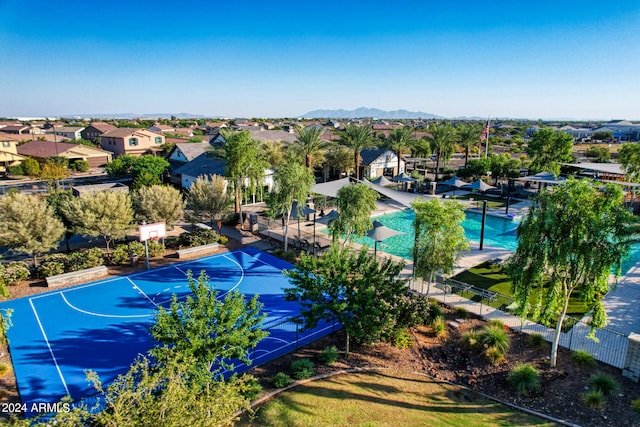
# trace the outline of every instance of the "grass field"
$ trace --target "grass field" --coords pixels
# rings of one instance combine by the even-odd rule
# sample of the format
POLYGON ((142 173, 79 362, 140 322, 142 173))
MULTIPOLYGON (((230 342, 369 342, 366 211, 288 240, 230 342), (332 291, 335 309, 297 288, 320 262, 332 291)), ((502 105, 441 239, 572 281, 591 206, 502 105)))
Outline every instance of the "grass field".
POLYGON ((346 374, 308 383, 281 394, 258 409, 252 420, 245 417, 237 426, 329 426, 471 426, 552 426, 556 425, 536 417, 515 411, 508 407, 482 398, 473 393, 417 375, 366 372, 355 374, 346 374))
MULTIPOLYGON (((504 269, 500 266, 492 265, 489 261, 467 270, 451 278, 452 279, 469 284, 478 288, 486 289, 513 299, 511 289, 512 284, 504 269)), ((567 314, 572 317, 577 318, 581 318, 587 311, 585 304, 573 296, 570 300, 567 314)), ((499 301, 498 307, 504 303, 504 299, 499 301)))

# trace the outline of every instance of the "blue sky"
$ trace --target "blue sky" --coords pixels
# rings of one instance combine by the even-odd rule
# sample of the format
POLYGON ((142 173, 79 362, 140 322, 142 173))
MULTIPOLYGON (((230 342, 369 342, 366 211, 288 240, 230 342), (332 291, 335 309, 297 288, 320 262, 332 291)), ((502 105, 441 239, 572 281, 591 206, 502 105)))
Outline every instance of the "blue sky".
POLYGON ((364 106, 388 110, 405 109, 447 116, 602 119, 640 120, 640 1, 634 0, 611 2, 584 0, 492 1, 341 1, 307 2, 247 0, 243 2, 186 0, 182 1, 66 1, 0 0, 0 116, 34 117, 100 113, 187 113, 229 117, 294 117, 314 109, 352 109, 364 106))

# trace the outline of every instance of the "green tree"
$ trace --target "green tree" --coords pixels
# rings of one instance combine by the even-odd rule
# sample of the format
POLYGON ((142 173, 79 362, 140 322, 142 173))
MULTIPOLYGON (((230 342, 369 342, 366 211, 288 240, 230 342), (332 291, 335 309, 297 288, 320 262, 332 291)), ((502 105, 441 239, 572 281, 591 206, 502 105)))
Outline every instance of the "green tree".
POLYGON ((465 217, 464 212, 465 206, 457 201, 441 201, 437 198, 427 201, 416 200, 412 203, 412 207, 415 211, 414 229, 415 235, 413 254, 415 274, 428 281, 427 296, 436 273, 440 273, 446 276, 452 273, 454 267, 464 251, 469 251, 469 244, 462 226, 462 222, 465 217))
POLYGON ((220 216, 229 206, 231 200, 227 192, 227 181, 222 177, 218 175, 199 176, 189 189, 187 197, 187 205, 188 209, 187 216, 188 220, 194 223, 208 221, 211 225, 216 220, 220 220, 220 216))
POLYGON ((299 301, 301 308, 301 314, 305 328, 313 328, 322 320, 340 322, 346 333, 345 351, 348 357, 351 337, 358 343, 372 343, 389 333, 394 327, 399 315, 402 297, 407 291, 406 280, 397 279, 405 264, 395 262, 389 258, 379 261, 364 248, 357 253, 332 245, 331 249, 319 256, 314 256, 303 253, 295 269, 285 271, 293 287, 285 289, 285 298, 290 301, 299 301))
POLYGON ((601 146, 590 146, 585 152, 585 156, 595 163, 610 163, 611 154, 609 148, 601 146))
POLYGON ((597 131, 599 132, 594 132, 594 133, 591 138, 594 140, 602 141, 605 140, 609 140, 613 138, 613 135, 611 131, 597 131))
POLYGON ((238 291, 228 291, 223 299, 219 299, 219 292, 209 286, 209 279, 203 270, 195 281, 190 270, 187 275, 190 290, 193 295, 187 296, 185 301, 180 301, 173 295, 169 310, 160 307, 155 317, 155 322, 151 329, 151 335, 162 345, 153 350, 153 354, 161 360, 165 360, 167 356, 185 360, 193 359, 195 374, 215 375, 233 368, 232 361, 236 359, 251 365, 250 352, 268 333, 261 328, 261 324, 267 314, 262 313, 262 306, 256 295, 248 301, 238 291))
POLYGON ((515 177, 519 176, 519 171, 521 164, 520 160, 511 158, 507 153, 503 154, 492 154, 489 159, 490 169, 497 185, 499 179, 505 177, 515 177))
POLYGON ((333 168, 339 176, 344 172, 348 175, 352 175, 354 166, 353 159, 353 152, 350 148, 335 144, 328 147, 325 156, 325 161, 323 167, 328 174, 328 168, 333 168))
POLYGON ((519 306, 520 315, 524 318, 528 316, 547 324, 555 320, 556 326, 551 353, 551 365, 555 367, 559 339, 571 295, 583 301, 591 310, 591 328, 605 326, 606 317, 602 299, 609 290, 609 278, 614 264, 616 275, 620 273, 621 260, 629 251, 629 227, 632 216, 622 203, 622 192, 619 187, 608 185, 598 188, 589 180, 570 180, 550 190, 541 191, 537 205, 533 207, 517 229, 518 248, 509 261, 509 271, 513 284, 513 291, 519 306))
POLYGON ((173 229, 173 227, 182 217, 184 209, 186 203, 183 199, 180 191, 173 187, 160 185, 154 185, 152 186, 139 188, 133 195, 132 199, 133 205, 137 218, 150 223, 162 222, 166 224, 169 229, 173 229))
POLYGON ((483 176, 487 174, 491 169, 490 159, 483 157, 478 159, 472 159, 467 163, 466 167, 460 170, 457 174, 460 178, 473 179, 478 179, 483 176))
POLYGON ((345 235, 345 244, 348 242, 352 234, 359 236, 365 235, 372 227, 372 222, 370 218, 372 212, 376 206, 375 202, 379 196, 377 192, 365 184, 361 183, 357 183, 342 187, 338 192, 336 204, 339 212, 339 216, 329 223, 329 228, 335 242, 341 235, 345 235))
POLYGON ((162 184, 163 178, 170 168, 170 164, 164 158, 151 155, 146 155, 136 159, 129 169, 129 173, 133 181, 132 187, 135 189, 145 186, 158 185, 162 184))
POLYGON ((306 167, 313 170, 314 163, 321 163, 327 144, 323 139, 324 128, 319 126, 309 126, 309 127, 298 129, 298 136, 291 148, 304 159, 306 167))
POLYGON ((73 225, 70 220, 65 214, 69 204, 74 199, 71 190, 59 190, 59 189, 50 192, 46 199, 48 204, 52 207, 53 211, 56 216, 63 224, 65 228, 65 243, 67 252, 71 252, 70 239, 74 234, 73 229, 73 225))
POLYGON ((414 130, 412 127, 404 126, 406 127, 393 129, 389 135, 386 142, 387 147, 395 152, 397 157, 397 174, 401 174, 401 163, 402 155, 409 151, 410 148, 414 146, 415 142, 415 139, 413 134, 414 130))
POLYGON ((22 161, 21 164, 25 175, 32 177, 38 177, 40 174, 40 165, 38 161, 30 157, 28 157, 22 161))
POLYGON ((571 162, 573 159, 572 149, 573 145, 573 137, 565 132, 557 132, 553 129, 548 127, 539 129, 531 138, 526 149, 526 152, 530 160, 529 169, 534 173, 544 171, 552 173, 557 176, 560 171, 560 163, 567 162, 571 162))
POLYGON ((107 253, 110 253, 110 243, 115 239, 124 238, 133 220, 133 211, 129 194, 120 192, 96 192, 87 194, 73 200, 65 207, 64 212, 74 226, 74 230, 80 234, 95 237, 101 236, 105 243, 107 253))
POLYGON ((465 152, 465 162, 464 167, 466 168, 468 165, 468 161, 470 149, 476 146, 480 143, 480 139, 482 134, 482 130, 481 126, 476 123, 469 123, 460 125, 455 128, 458 136, 457 138, 459 143, 465 152))
POLYGON ((124 177, 130 175, 130 171, 132 167, 137 161, 137 157, 132 156, 128 155, 121 155, 114 159, 106 165, 105 170, 107 174, 110 178, 124 177))
POLYGON ((454 152, 455 144, 457 140, 457 135, 454 128, 449 123, 436 124, 434 123, 429 126, 429 132, 430 134, 427 138, 432 152, 435 153, 436 157, 435 182, 438 180, 438 173, 441 160, 445 166, 449 159, 450 160, 454 152))
POLYGON ((45 164, 41 166, 39 178, 47 181, 50 188, 52 188, 57 181, 64 179, 69 177, 70 175, 68 168, 62 164, 53 161, 47 160, 45 164))
POLYGON ((37 259, 38 255, 55 248, 64 235, 65 229, 63 224, 56 216, 52 207, 47 204, 45 199, 32 195, 26 195, 18 193, 0 198, 0 245, 10 246, 12 250, 29 254, 33 257, 34 268, 38 266, 37 259))
POLYGON ((276 141, 268 140, 261 143, 260 149, 265 157, 268 164, 276 168, 282 165, 286 162, 286 152, 285 147, 281 141, 276 141))
POLYGON ((356 179, 360 180, 360 164, 361 158, 360 154, 363 149, 369 148, 375 146, 372 130, 370 126, 359 126, 352 124, 347 124, 344 131, 341 135, 339 143, 353 150, 355 175, 356 179))
POLYGON ((284 249, 288 251, 288 239, 289 223, 293 208, 294 201, 297 201, 298 212, 295 213, 299 216, 303 213, 301 211, 315 182, 312 170, 296 162, 290 162, 276 169, 274 176, 275 188, 268 201, 271 217, 280 214, 284 217, 284 249))
POLYGON ((619 151, 618 156, 618 161, 622 166, 626 173, 626 177, 636 182, 640 176, 640 144, 634 143, 625 143, 619 151))

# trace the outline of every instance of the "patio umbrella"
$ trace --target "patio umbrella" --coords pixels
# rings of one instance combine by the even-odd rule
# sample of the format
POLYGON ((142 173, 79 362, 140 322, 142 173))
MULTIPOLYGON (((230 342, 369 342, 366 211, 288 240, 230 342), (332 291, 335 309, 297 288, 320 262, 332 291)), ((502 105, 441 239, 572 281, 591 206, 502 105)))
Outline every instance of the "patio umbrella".
POLYGON ((315 222, 318 223, 326 225, 332 220, 338 217, 339 213, 335 210, 331 210, 331 211, 322 217, 318 218, 317 218, 315 222))
POLYGON ((377 255, 377 243, 399 234, 405 234, 403 233, 384 226, 380 221, 376 220, 373 223, 373 228, 367 232, 367 236, 374 240, 374 256, 377 255))
MULTIPOLYGON (((300 240, 301 236, 300 221, 300 217, 299 212, 306 218, 309 214, 314 214, 315 217, 316 210, 312 209, 305 204, 300 208, 300 212, 298 210, 298 202, 294 200, 292 207, 291 218, 298 220, 298 240, 300 240)), ((314 241, 315 239, 315 221, 314 223, 314 241)))
POLYGON ((371 183, 385 187, 388 186, 393 185, 393 182, 383 176, 382 176, 370 181, 371 183))
POLYGON ((446 185, 454 187, 454 197, 455 195, 455 190, 469 184, 469 183, 460 179, 456 176, 454 176, 449 179, 439 183, 446 185))
POLYGON ((414 182, 418 180, 416 179, 415 179, 403 172, 402 174, 397 175, 391 179, 391 181, 398 182, 404 182, 402 183, 410 182, 414 182))
POLYGON ((490 189, 493 189, 497 187, 495 187, 485 183, 485 182, 479 179, 470 184, 465 185, 461 188, 475 189, 479 191, 484 192, 490 189))

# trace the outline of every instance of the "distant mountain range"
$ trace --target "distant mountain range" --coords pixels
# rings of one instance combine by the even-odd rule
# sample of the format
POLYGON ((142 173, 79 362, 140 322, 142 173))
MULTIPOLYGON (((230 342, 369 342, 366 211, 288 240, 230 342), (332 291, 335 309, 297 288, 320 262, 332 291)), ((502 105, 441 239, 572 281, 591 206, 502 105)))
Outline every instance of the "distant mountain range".
POLYGON ((87 118, 108 119, 131 120, 140 118, 169 119, 173 116, 179 119, 193 119, 214 118, 214 117, 185 113, 148 113, 144 114, 134 113, 115 113, 111 114, 103 113, 98 113, 94 114, 74 114, 64 115, 60 117, 73 118, 87 118))
POLYGON ((327 118, 344 119, 365 118, 388 119, 441 119, 442 117, 431 113, 419 112, 414 112, 401 109, 399 110, 388 111, 372 108, 361 107, 354 110, 336 109, 338 110, 322 109, 310 111, 298 117, 301 118, 327 118))

